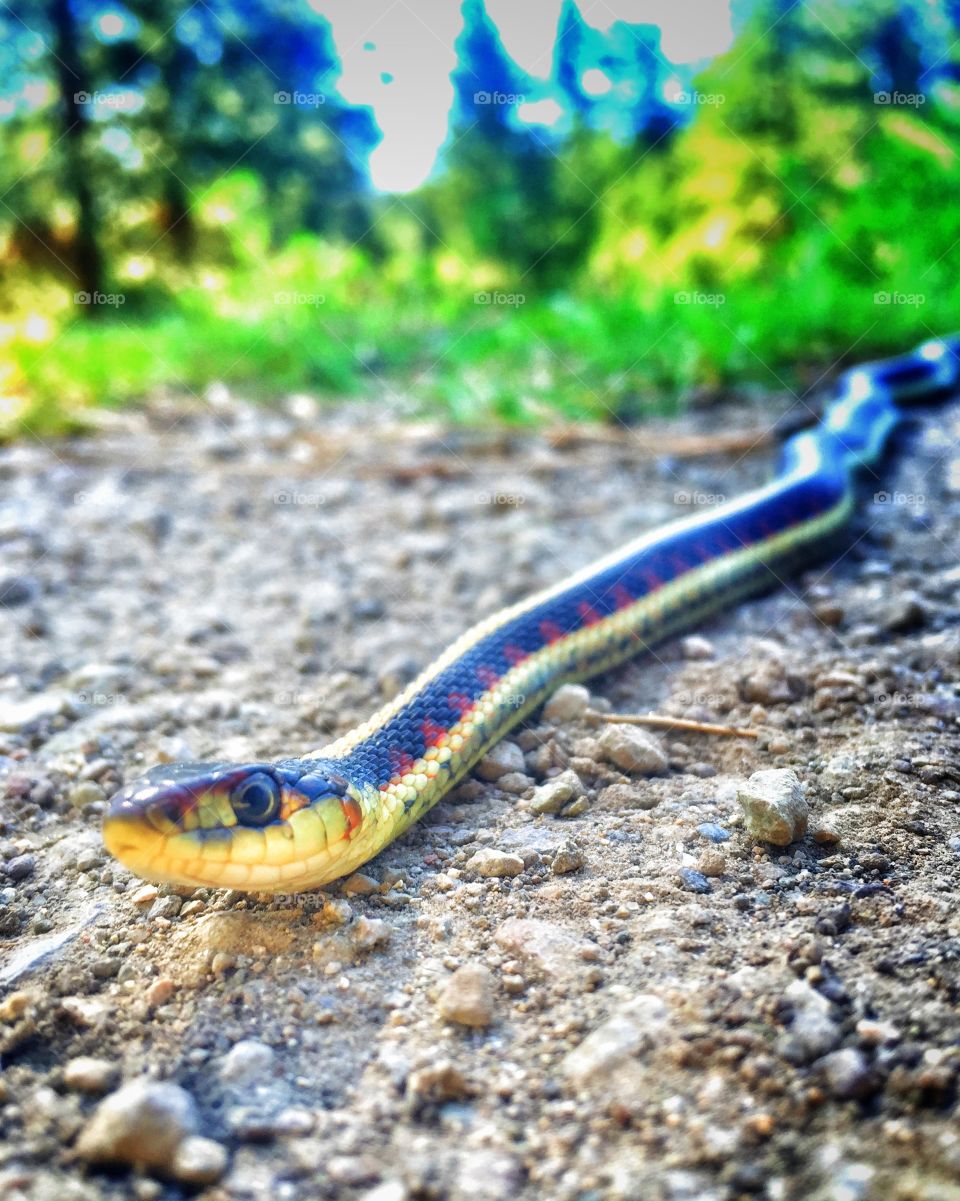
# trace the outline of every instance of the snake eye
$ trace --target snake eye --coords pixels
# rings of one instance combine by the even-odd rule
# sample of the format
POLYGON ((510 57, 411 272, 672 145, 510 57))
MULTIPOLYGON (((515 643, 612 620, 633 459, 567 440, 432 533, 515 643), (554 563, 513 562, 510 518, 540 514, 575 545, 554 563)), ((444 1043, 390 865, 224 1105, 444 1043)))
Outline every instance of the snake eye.
POLYGON ((239 823, 255 826, 266 825, 275 817, 279 809, 281 796, 279 785, 273 777, 265 772, 256 772, 245 779, 234 788, 230 796, 230 802, 239 823))

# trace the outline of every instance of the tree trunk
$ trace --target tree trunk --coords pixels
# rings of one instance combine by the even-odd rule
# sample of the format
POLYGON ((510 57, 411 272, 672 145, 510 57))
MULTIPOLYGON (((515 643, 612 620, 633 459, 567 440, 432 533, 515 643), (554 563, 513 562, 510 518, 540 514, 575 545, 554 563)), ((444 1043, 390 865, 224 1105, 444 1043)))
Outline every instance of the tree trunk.
POLYGON ((97 212, 84 153, 85 123, 78 98, 87 90, 79 50, 79 32, 68 0, 51 0, 51 16, 55 34, 55 59, 65 130, 64 136, 69 174, 65 189, 73 196, 77 211, 78 220, 74 254, 74 276, 78 292, 87 294, 86 310, 93 317, 104 307, 93 302, 94 294, 103 291, 103 261, 99 245, 97 212))

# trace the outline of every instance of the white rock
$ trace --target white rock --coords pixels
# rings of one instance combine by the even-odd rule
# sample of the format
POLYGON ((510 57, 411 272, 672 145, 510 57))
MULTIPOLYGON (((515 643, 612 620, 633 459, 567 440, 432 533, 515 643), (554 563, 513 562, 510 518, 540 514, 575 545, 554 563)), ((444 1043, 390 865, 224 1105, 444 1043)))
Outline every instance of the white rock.
POLYGON ((259 1080, 271 1073, 275 1058, 274 1050, 258 1040, 246 1039, 235 1043, 226 1054, 220 1066, 219 1075, 222 1080, 231 1084, 243 1084, 259 1080))
POLYGON ((863 1098, 876 1089, 877 1078, 861 1051, 855 1048, 843 1048, 826 1055, 820 1062, 830 1094, 839 1099, 863 1098))
POLYGON ((752 774, 746 784, 737 789, 737 800, 743 810, 747 832, 754 838, 781 846, 785 846, 803 837, 807 828, 809 809, 797 776, 790 769, 768 769, 752 774))
POLYGON ((50 720, 66 712, 68 708, 68 698, 62 694, 42 693, 19 701, 7 700, 0 701, 0 732, 14 733, 41 720, 50 720))
POLYGON ((700 635, 690 635, 682 640, 681 647, 684 657, 689 660, 701 660, 713 658, 715 652, 714 645, 700 635))
POLYGON ((667 758, 658 740, 643 730, 633 726, 617 724, 610 724, 605 727, 597 742, 603 757, 626 773, 649 775, 664 774, 668 767, 667 758))
POLYGON ((511 1155, 496 1149, 479 1148, 465 1151, 460 1158, 449 1201, 510 1201, 517 1196, 523 1186, 522 1169, 519 1161, 511 1155))
POLYGON ((578 684, 564 684, 548 699, 542 711, 545 721, 558 724, 574 721, 582 717, 591 705, 591 694, 587 688, 578 684))
POLYGON ((386 1181, 363 1193, 358 1201, 408 1201, 409 1192, 405 1184, 401 1181, 395 1179, 386 1181))

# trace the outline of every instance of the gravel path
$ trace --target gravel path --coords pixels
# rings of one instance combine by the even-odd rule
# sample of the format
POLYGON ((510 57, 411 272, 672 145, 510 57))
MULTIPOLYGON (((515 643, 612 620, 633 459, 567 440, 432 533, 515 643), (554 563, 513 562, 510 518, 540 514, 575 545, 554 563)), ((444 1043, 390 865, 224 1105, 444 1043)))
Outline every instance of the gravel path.
POLYGON ((960 1195, 957 1083, 960 1070, 960 739, 958 735, 960 404, 924 421, 874 496, 841 559, 590 686, 565 690, 413 831, 349 881, 326 892, 271 899, 144 885, 104 855, 97 822, 111 792, 157 759, 275 757, 313 749, 372 712, 472 620, 559 578, 638 532, 764 479, 768 454, 672 459, 647 453, 690 434, 758 425, 748 405, 658 425, 644 443, 388 426, 376 407, 320 411, 303 397, 272 413, 213 390, 205 406, 158 402, 86 439, 0 451, 0 1196, 36 1201, 122 1199, 449 1201, 648 1201, 955 1201, 960 1195), (663 713, 757 729, 757 740, 643 732, 589 720, 586 709, 663 713))

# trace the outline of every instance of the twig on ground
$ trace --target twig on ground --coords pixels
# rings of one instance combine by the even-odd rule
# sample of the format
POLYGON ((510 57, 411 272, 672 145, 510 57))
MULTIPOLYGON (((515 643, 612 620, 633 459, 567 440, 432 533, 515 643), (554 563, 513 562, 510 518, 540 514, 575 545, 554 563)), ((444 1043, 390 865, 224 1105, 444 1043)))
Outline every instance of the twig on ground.
POLYGON ((611 723, 644 726, 662 729, 681 730, 720 736, 742 737, 755 739, 759 737, 759 730, 742 728, 654 714, 607 714, 588 709, 586 716, 590 719, 611 723))

